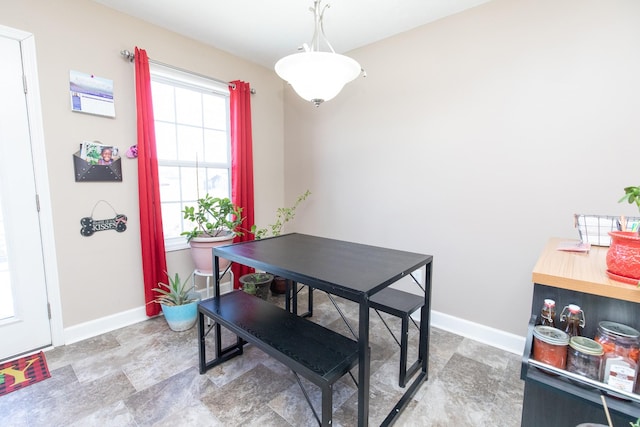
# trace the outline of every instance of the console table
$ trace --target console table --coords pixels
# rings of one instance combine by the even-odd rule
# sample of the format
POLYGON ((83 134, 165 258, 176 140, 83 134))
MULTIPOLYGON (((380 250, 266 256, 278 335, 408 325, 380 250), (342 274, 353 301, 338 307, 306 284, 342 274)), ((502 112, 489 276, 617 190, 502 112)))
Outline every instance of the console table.
MULTIPOLYGON (((213 249, 215 278, 219 275, 219 257, 262 270, 357 303, 359 307, 357 350, 358 354, 358 426, 367 426, 369 421, 370 362, 369 325, 370 297, 414 271, 424 267, 425 303, 420 312, 420 351, 422 355, 421 370, 382 424, 390 425, 398 414, 404 409, 421 384, 427 380, 432 266, 432 256, 295 233, 221 247, 213 249)), ((214 298, 220 299, 219 279, 217 279, 214 298)), ((216 324, 218 337, 220 325, 216 324)))
POLYGON ((558 318, 563 307, 569 304, 578 304, 585 313, 586 324, 582 335, 593 339, 600 321, 607 320, 625 324, 636 328, 640 327, 640 290, 635 286, 613 281, 606 276, 606 255, 608 247, 592 246, 589 253, 566 252, 557 250, 559 243, 568 239, 553 238, 548 241, 535 266, 532 275, 534 286, 529 329, 521 366, 521 379, 525 381, 522 421, 522 427, 547 425, 556 426, 574 426, 586 422, 608 424, 600 397, 604 393, 614 426, 626 426, 640 417, 640 395, 635 394, 621 395, 606 384, 580 377, 564 371, 537 367, 538 363, 531 358, 532 332, 544 300, 548 298, 555 300, 558 318))

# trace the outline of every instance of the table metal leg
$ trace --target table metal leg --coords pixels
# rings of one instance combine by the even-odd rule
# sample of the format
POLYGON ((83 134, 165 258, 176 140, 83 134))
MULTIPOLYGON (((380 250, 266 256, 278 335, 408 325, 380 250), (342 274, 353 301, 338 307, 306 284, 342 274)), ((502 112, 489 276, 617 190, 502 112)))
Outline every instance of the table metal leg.
POLYGON ((359 332, 358 336, 359 356, 358 395, 358 427, 364 427, 368 426, 369 408, 370 371, 369 325, 369 305, 368 300, 360 301, 359 316, 359 332))

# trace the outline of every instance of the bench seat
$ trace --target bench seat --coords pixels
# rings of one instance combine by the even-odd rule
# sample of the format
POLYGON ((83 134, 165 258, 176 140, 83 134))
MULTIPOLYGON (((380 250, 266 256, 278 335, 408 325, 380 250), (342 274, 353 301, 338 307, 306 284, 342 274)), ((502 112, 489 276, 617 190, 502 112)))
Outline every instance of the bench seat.
POLYGON ((266 301, 241 291, 235 291, 215 298, 202 301, 198 304, 199 320, 198 324, 199 332, 200 373, 204 373, 209 369, 237 355, 242 354, 243 340, 254 345, 322 389, 322 425, 331 425, 331 417, 332 385, 358 363, 358 343, 355 341, 304 318, 297 316, 266 301), (211 361, 206 360, 204 340, 204 317, 210 317, 216 324, 216 358, 211 361), (234 333, 238 338, 237 343, 223 349, 220 340, 220 325, 234 333))

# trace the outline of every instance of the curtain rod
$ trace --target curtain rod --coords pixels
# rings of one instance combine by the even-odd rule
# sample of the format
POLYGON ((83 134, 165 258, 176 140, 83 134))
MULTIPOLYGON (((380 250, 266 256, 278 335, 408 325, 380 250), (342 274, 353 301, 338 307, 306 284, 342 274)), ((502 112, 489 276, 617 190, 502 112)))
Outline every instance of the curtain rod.
MULTIPOLYGON (((178 71, 191 74, 220 83, 228 85, 233 89, 237 88, 234 83, 228 82, 208 76, 187 70, 168 64, 150 59, 148 60, 158 65, 163 66, 178 71)), ((135 54, 127 50, 123 50, 119 53, 126 59, 130 61, 128 62, 133 62, 135 58, 135 54)), ((255 94, 256 90, 252 87, 250 90, 250 94, 255 94)))

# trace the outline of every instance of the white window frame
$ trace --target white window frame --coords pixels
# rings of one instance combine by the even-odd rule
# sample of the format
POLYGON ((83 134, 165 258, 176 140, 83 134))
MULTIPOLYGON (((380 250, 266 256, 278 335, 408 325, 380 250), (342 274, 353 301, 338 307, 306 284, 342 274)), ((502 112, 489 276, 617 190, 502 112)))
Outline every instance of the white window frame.
MULTIPOLYGON (((229 183, 228 194, 231 198, 231 151, 229 105, 229 99, 230 93, 228 85, 216 80, 198 74, 192 73, 161 64, 150 62, 150 72, 151 80, 173 86, 196 90, 197 91, 213 93, 226 97, 227 109, 226 108, 227 115, 226 119, 227 125, 227 161, 224 163, 209 163, 198 160, 198 167, 203 168, 207 167, 211 168, 228 169, 229 183)), ((165 251, 168 252, 190 248, 185 236, 178 237, 165 237, 165 251)), ((196 167, 196 162, 174 160, 170 161, 158 159, 158 166, 167 166, 196 167)))

